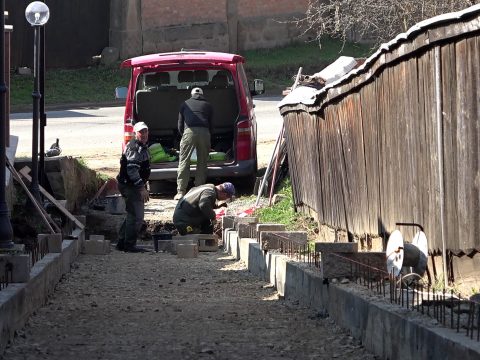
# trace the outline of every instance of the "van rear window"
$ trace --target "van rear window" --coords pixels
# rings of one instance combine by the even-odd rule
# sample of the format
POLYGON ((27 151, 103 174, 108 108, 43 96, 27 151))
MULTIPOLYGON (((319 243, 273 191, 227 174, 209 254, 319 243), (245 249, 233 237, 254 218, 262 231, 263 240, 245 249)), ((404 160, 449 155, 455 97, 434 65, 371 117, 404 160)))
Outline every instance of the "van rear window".
POLYGON ((229 71, 222 69, 204 69, 200 70, 188 70, 157 72, 149 72, 141 74, 139 78, 137 90, 151 90, 174 89, 190 89, 197 86, 203 88, 229 88, 234 87, 234 84, 232 75, 229 71))

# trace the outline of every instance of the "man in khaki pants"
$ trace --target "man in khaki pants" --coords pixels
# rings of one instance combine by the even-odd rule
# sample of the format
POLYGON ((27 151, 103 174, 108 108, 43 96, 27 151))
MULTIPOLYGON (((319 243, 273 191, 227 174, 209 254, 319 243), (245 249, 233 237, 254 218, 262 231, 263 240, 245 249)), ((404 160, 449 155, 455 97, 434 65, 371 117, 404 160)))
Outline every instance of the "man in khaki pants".
POLYGON ((203 90, 197 87, 191 90, 191 98, 185 101, 180 108, 178 120, 178 130, 182 136, 180 144, 179 164, 177 176, 177 193, 173 199, 178 200, 185 195, 190 177, 190 164, 193 151, 196 150, 197 158, 195 180, 195 186, 199 186, 205 184, 207 175, 207 164, 210 148, 210 139, 212 127, 212 120, 213 110, 211 104, 207 102, 203 96, 203 90))

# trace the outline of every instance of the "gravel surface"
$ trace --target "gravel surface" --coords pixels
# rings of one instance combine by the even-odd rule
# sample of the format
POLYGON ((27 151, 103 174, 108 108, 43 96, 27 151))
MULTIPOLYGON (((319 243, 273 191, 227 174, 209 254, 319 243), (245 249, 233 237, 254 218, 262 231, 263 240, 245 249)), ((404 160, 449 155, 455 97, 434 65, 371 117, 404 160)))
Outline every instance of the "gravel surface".
POLYGON ((250 274, 244 265, 221 252, 200 254, 197 259, 180 259, 167 253, 132 254, 114 251, 107 256, 81 255, 70 272, 59 284, 45 306, 32 317, 7 348, 1 359, 236 359, 332 359, 375 359, 357 341, 341 330, 325 315, 294 303, 280 299, 272 287, 250 274))

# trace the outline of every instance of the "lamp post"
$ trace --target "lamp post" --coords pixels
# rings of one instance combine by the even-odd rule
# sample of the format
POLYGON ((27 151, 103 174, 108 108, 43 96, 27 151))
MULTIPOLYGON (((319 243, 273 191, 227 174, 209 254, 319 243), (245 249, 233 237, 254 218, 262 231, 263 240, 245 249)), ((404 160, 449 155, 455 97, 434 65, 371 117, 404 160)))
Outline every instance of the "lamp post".
POLYGON ((45 129, 47 118, 45 111, 45 45, 45 28, 43 25, 40 29, 40 75, 39 84, 41 97, 40 100, 40 132, 39 139, 40 143, 39 150, 39 182, 41 186, 45 187, 45 166, 44 162, 45 154, 45 129))
POLYGON ((0 249, 10 249, 14 247, 13 238, 13 230, 10 221, 9 212, 6 200, 6 104, 7 89, 5 81, 5 27, 4 4, 4 0, 0 0, 0 29, 1 33, 0 38, 0 249))
POLYGON ((38 157, 39 135, 40 102, 41 94, 39 90, 39 82, 40 78, 39 74, 40 68, 40 28, 49 20, 49 7, 42 2, 38 1, 34 1, 28 5, 25 11, 25 16, 27 20, 34 28, 34 90, 32 94, 33 100, 32 149, 32 172, 31 191, 34 197, 38 200, 40 200, 40 194, 38 180, 38 157))

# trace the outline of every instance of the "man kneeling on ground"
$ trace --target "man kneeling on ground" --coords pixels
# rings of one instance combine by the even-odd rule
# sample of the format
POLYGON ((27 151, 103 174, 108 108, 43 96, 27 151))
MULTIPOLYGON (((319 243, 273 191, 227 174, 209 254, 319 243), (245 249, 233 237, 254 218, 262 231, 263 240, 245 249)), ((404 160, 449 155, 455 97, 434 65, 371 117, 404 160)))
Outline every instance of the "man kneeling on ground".
POLYGON ((192 188, 177 204, 173 216, 173 222, 180 235, 195 234, 213 234, 216 215, 214 211, 216 200, 220 201, 230 199, 235 195, 235 188, 229 181, 218 185, 207 184, 192 188))

